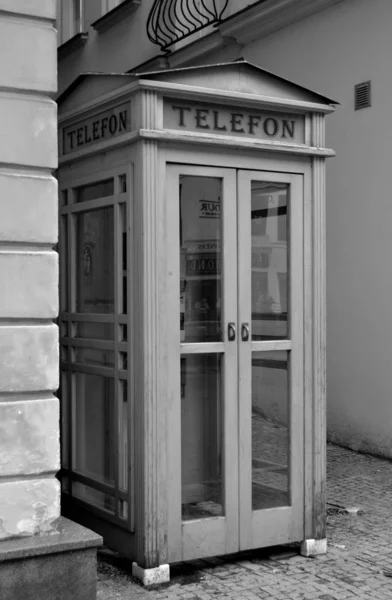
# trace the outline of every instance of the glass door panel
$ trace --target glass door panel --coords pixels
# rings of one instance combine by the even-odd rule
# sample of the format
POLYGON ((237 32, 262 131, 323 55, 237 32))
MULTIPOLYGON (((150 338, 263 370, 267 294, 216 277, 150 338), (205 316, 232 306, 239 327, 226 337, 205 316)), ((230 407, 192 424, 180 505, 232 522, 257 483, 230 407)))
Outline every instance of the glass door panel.
POLYGON ((182 481, 182 520, 186 521, 224 515, 224 495, 222 469, 223 432, 222 427, 222 354, 189 354, 181 357, 181 429, 182 481))
POLYGON ((237 415, 237 345, 235 337, 235 325, 237 312, 236 261, 236 179, 234 170, 172 165, 167 172, 167 222, 172 223, 171 232, 178 230, 178 242, 172 256, 173 272, 178 272, 177 295, 171 317, 179 331, 180 362, 176 366, 178 377, 176 398, 179 416, 180 440, 173 442, 173 457, 176 449, 181 457, 180 483, 173 482, 169 519, 173 524, 171 536, 170 560, 183 560, 235 551, 238 547, 238 462, 237 437, 229 438, 236 429, 237 415))
POLYGON ((303 263, 302 240, 302 176, 288 174, 245 171, 238 172, 239 297, 239 324, 242 329, 239 343, 240 519, 240 550, 302 539, 303 515, 303 442, 302 299, 303 263))
POLYGON ((290 428, 288 374, 288 355, 287 351, 263 352, 254 351, 252 355, 252 504, 252 511, 290 505, 289 458, 290 454, 290 428))
POLYGON ((173 165, 167 169, 167 218, 171 235, 178 230, 178 243, 170 242, 168 273, 170 278, 168 318, 174 329, 172 380, 172 402, 169 418, 179 433, 170 442, 172 461, 181 468, 170 476, 169 511, 169 561, 185 560, 289 542, 303 540, 303 252, 302 248, 303 186, 301 175, 173 165))
POLYGON ((180 207, 180 321, 181 343, 222 341, 223 333, 221 321, 222 284, 221 263, 222 216, 221 208, 222 192, 222 179, 217 177, 205 177, 186 175, 179 176, 180 207))
POLYGON ((289 185, 285 183, 277 183, 255 180, 251 180, 251 205, 250 209, 251 227, 251 270, 252 320, 252 341, 267 339, 284 339, 288 337, 287 286, 288 264, 288 237, 287 218, 289 185))

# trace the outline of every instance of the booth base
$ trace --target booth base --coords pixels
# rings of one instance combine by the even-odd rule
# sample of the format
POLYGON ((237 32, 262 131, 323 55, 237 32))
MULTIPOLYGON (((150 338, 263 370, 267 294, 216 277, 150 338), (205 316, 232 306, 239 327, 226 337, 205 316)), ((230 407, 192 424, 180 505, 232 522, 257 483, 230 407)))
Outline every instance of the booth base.
POLYGON ((97 568, 97 547, 102 544, 102 538, 89 530, 62 517, 55 522, 55 532, 44 536, 16 538, 0 542, 0 566, 1 570, 0 585, 0 600, 41 600, 45 599, 68 600, 96 600, 97 568))
POLYGON ((326 554, 327 550, 327 538, 321 539, 311 539, 305 540, 301 543, 300 554, 305 557, 307 557, 319 555, 326 554))
POLYGON ((168 564, 164 564, 154 568, 145 569, 141 567, 134 561, 132 564, 132 575, 143 583, 144 586, 166 583, 170 581, 170 568, 168 564))

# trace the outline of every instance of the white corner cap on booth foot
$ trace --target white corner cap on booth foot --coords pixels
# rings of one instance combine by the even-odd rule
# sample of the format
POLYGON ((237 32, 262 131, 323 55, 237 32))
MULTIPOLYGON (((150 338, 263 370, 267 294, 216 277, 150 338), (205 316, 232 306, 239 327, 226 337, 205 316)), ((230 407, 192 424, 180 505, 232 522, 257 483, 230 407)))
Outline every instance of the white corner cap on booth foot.
POLYGON ((141 567, 134 561, 132 564, 132 575, 143 583, 144 586, 154 585, 159 584, 166 583, 170 581, 170 569, 169 564, 164 564, 154 568, 145 569, 141 567))
POLYGON ((301 543, 300 554, 305 557, 309 557, 314 556, 325 554, 327 553, 327 538, 321 539, 311 539, 305 540, 301 543))

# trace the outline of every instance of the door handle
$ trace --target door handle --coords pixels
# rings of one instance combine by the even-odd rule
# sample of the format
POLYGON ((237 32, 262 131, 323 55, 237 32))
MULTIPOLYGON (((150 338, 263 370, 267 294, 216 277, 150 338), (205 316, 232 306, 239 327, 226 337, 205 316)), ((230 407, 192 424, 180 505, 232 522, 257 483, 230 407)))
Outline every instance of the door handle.
POLYGON ((248 341, 250 336, 250 328, 248 323, 242 323, 241 330, 241 335, 242 341, 248 341))
POLYGON ((234 322, 230 322, 229 324, 228 322, 228 340, 231 341, 235 341, 236 333, 236 327, 234 322))

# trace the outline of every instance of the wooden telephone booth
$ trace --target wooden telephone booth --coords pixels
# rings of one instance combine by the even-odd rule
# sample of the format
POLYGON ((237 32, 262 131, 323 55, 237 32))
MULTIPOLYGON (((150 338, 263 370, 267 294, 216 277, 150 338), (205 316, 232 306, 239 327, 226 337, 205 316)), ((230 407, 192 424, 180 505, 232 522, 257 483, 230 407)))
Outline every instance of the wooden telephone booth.
POLYGON ((60 122, 61 340, 62 472, 63 510, 67 515, 102 534, 108 544, 134 560, 142 570, 155 569, 173 562, 292 542, 302 542, 302 552, 325 552, 325 210, 324 162, 333 152, 324 147, 324 119, 334 102, 243 61, 231 63, 138 74, 83 74, 59 100, 60 122))

